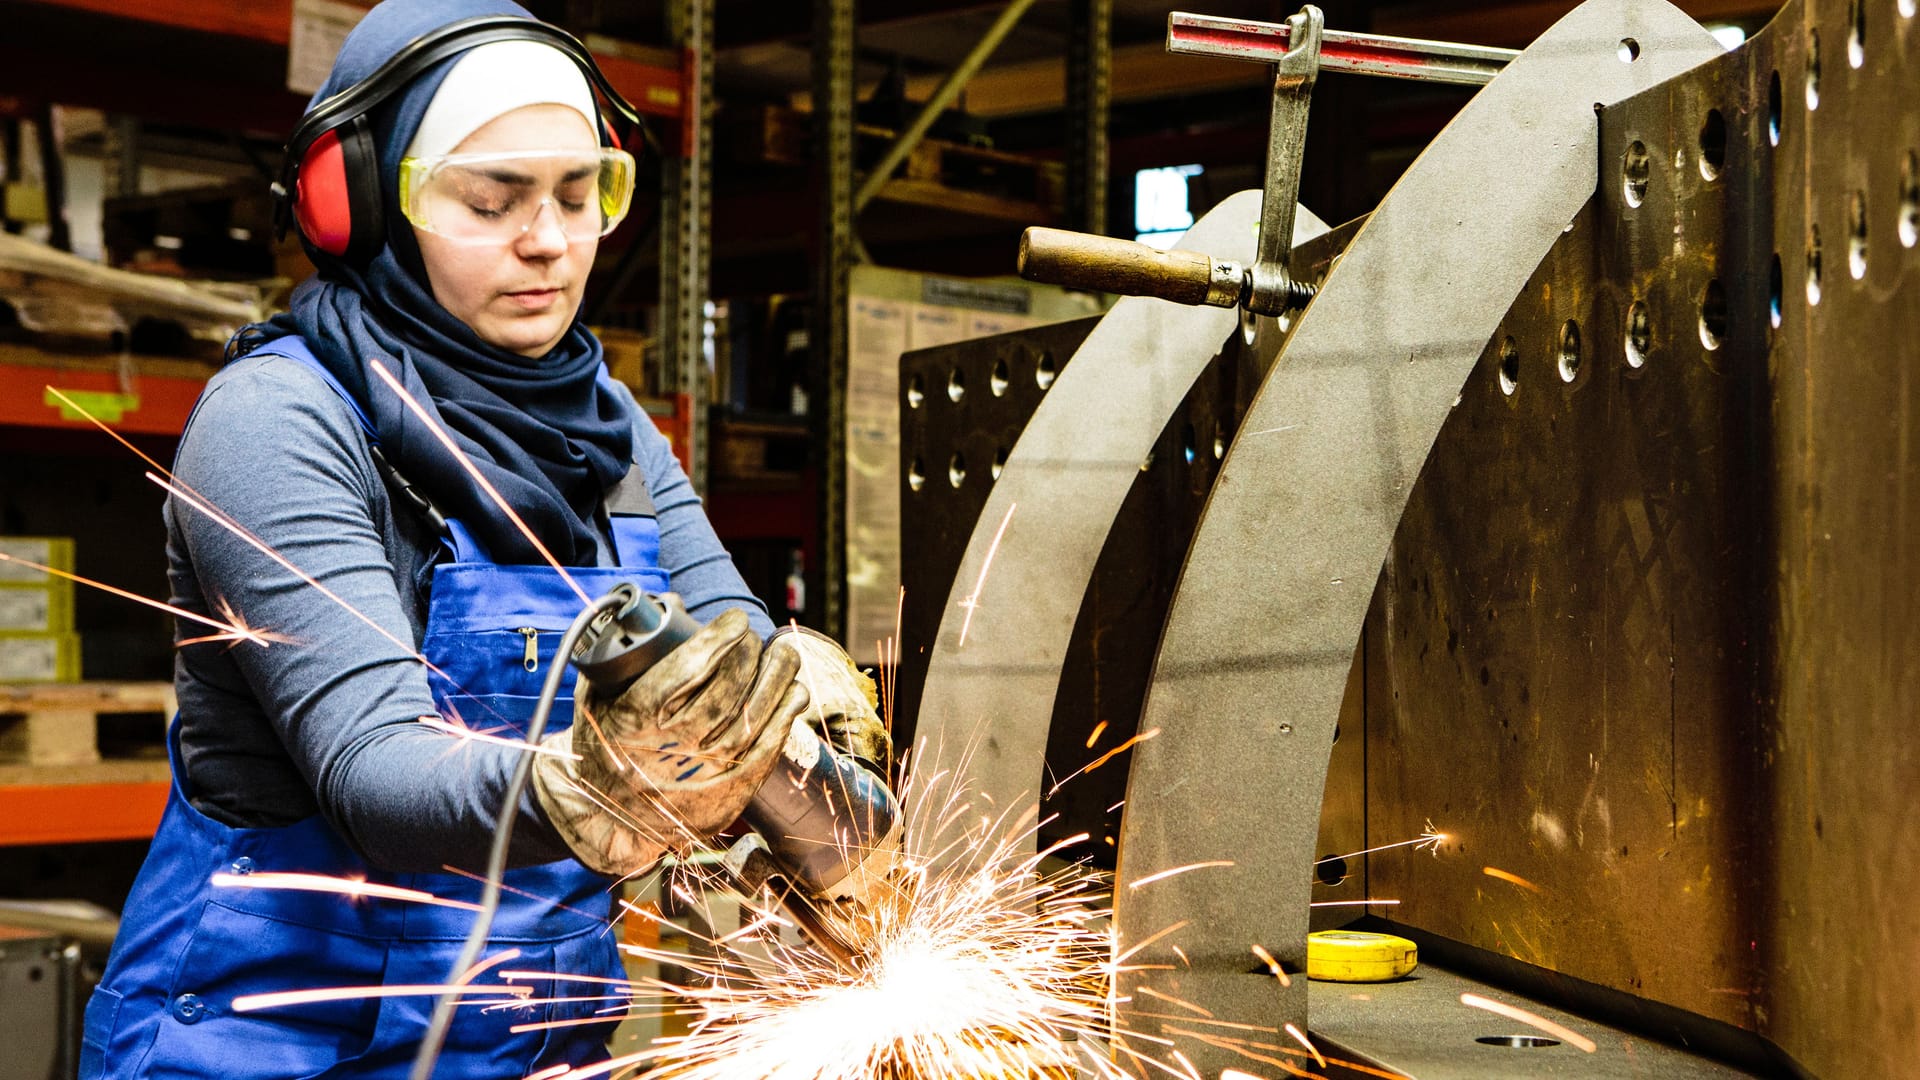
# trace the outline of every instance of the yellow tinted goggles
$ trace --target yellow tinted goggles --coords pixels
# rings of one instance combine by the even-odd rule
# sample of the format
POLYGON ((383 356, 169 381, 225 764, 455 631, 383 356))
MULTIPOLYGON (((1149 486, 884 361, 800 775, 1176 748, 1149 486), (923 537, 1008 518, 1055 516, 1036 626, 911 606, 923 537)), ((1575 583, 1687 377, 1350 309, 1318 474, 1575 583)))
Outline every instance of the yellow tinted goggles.
POLYGON ((400 203, 403 214, 415 227, 459 243, 486 244, 513 242, 547 219, 556 223, 571 243, 594 239, 611 232, 628 213, 635 184, 635 161, 627 152, 612 147, 593 150, 559 150, 463 154, 401 160, 399 174, 400 203))

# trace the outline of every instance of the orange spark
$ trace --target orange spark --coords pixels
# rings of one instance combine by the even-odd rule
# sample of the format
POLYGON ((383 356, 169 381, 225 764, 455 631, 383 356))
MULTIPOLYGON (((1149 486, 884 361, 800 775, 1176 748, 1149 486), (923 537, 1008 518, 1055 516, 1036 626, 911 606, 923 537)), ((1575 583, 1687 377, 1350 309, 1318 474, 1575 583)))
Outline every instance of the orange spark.
POLYGON ((72 573, 0 552, 0 561, 15 563, 103 591, 171 614, 177 617, 212 627, 223 632, 217 640, 233 639, 250 641, 266 648, 272 643, 287 643, 290 639, 218 620, 72 573))
POLYGON ((1269 970, 1280 982, 1283 987, 1288 987, 1292 984, 1290 978, 1275 957, 1261 945, 1256 943, 1251 946, 1252 952, 1267 966, 1269 970))
POLYGON ((1492 866, 1486 866, 1482 868, 1484 874, 1516 885, 1537 894, 1541 894, 1545 891, 1536 884, 1515 874, 1492 866))
POLYGON ((1176 1006, 1189 1010, 1199 1015, 1210 1019, 1214 1017, 1213 1013, 1198 1005, 1154 990, 1148 986, 1142 985, 1136 988, 1136 992, 1165 1001, 1176 1006))
POLYGON ((1218 867, 1231 867, 1237 864, 1231 860, 1213 860, 1193 863, 1158 872, 1129 883, 1129 889, 1137 889, 1146 885, 1195 870, 1218 867))
POLYGON ((1005 515, 996 532, 984 559, 973 592, 965 599, 958 603, 967 610, 959 638, 959 646, 963 648, 972 618, 978 605, 980 595, 987 575, 1004 533, 1018 503, 1010 503, 1005 515))
POLYGON ((212 875, 210 883, 217 887, 275 889, 329 893, 358 898, 377 898, 478 911, 480 905, 442 898, 428 892, 343 878, 308 873, 262 872, 239 874, 222 872, 212 875))
POLYGON ((1398 905, 1402 901, 1398 899, 1382 899, 1371 898, 1358 900, 1327 901, 1313 902, 1308 906, 1312 907, 1349 906, 1398 905))
POLYGON ((231 1008, 236 1012, 247 1012, 299 1004, 386 997, 458 995, 505 995, 525 997, 531 994, 531 988, 514 986, 474 986, 458 984, 444 985, 390 985, 324 988, 245 995, 232 999, 231 1008))
POLYGON ((399 397, 404 406, 421 420, 438 441, 448 450, 508 519, 576 594, 584 605, 590 605, 593 601, 578 585, 519 515, 442 428, 410 394, 384 364, 376 362, 368 365, 399 397))
POLYGON ((1156 727, 1127 740, 1054 784, 1049 791, 1049 797, 1060 790, 1063 786, 1079 776, 1091 772, 1120 754, 1143 742, 1153 739, 1161 733, 1161 729, 1156 727))
POLYGON ((567 760, 581 760, 579 755, 543 744, 531 744, 520 738, 511 738, 484 733, 436 715, 419 717, 417 722, 424 726, 446 733, 460 739, 494 744, 520 751, 557 757, 567 760))
POLYGON ((1533 1027, 1589 1053, 1597 1051, 1597 1044, 1580 1034, 1525 1009, 1470 993, 1463 993, 1460 998, 1463 1004, 1482 1009, 1533 1027))
POLYGON ((1086 749, 1092 749, 1108 725, 1108 721, 1102 720, 1095 725, 1086 742, 1086 749))
POLYGON ((1320 1067, 1327 1068, 1327 1062, 1318 1049, 1298 1027, 1292 1023, 1284 1024, 1285 1031, 1305 1047, 1313 1055, 1320 1067))

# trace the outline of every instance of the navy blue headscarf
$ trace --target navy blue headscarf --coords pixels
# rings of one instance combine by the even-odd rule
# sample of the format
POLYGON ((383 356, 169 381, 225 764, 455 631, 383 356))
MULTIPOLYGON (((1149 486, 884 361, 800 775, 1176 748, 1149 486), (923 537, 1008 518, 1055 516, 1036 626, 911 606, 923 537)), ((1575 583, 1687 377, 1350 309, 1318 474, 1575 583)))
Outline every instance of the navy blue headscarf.
MULTIPOLYGON (((293 290, 289 311, 242 333, 234 352, 250 351, 269 340, 297 333, 368 414, 387 460, 446 515, 460 519, 501 563, 539 563, 539 555, 418 417, 369 368, 383 362, 450 435, 562 563, 592 566, 597 554, 594 516, 604 492, 624 475, 632 458, 631 414, 625 402, 596 383, 603 355, 597 338, 576 322, 551 352, 535 360, 488 344, 434 300, 411 226, 398 211, 397 166, 437 88, 457 58, 436 65, 372 112, 388 236, 386 246, 364 266, 350 266, 307 245, 320 271, 293 290)), ((532 15, 508 0, 388 0, 375 6, 350 34, 310 108, 364 78, 416 37, 452 22, 481 15, 532 15)))

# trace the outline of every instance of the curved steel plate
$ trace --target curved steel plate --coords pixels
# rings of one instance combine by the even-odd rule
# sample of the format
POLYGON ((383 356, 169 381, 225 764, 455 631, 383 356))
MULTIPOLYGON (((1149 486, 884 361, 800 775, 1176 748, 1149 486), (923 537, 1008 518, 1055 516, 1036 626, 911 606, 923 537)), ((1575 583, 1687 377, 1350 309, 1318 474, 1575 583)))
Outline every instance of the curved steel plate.
MULTIPOLYGON (((1037 801, 1060 671, 1090 578, 1114 520, 1156 438, 1238 322, 1234 311, 1132 297, 1120 300, 1080 346, 1022 432, 983 509, 954 582, 931 659, 916 728, 916 775, 964 777, 968 795, 996 812, 1037 801)), ((1248 190, 1231 196, 1197 222, 1178 246, 1244 262, 1252 257, 1262 195, 1248 190)), ((1329 230, 1304 207, 1298 209, 1294 234, 1297 245, 1329 230)), ((920 785, 907 796, 947 800, 954 787, 920 785)), ((913 821, 930 812, 915 806, 913 821)))
MULTIPOLYGON (((1130 1030, 1153 1033, 1163 1028, 1150 999, 1130 996, 1142 983, 1238 1022, 1305 1023, 1304 979, 1283 993, 1257 967, 1248 947, 1259 943, 1295 971, 1303 965, 1314 840, 1334 725, 1369 599, 1413 480, 1485 344, 1530 274, 1595 190, 1598 150, 1594 105, 1621 100, 1724 52, 1693 20, 1662 0, 1591 0, 1557 23, 1467 106, 1401 179, 1353 242, 1302 319, 1240 429, 1203 518, 1166 629, 1142 725, 1167 733, 1135 750, 1122 835, 1117 917, 1123 949, 1183 920, 1191 925, 1134 956, 1130 963, 1171 967, 1126 976, 1121 1005, 1130 1030), (1186 872, 1135 890, 1127 884, 1197 861, 1235 864, 1186 872)), ((1207 1073, 1245 1059, 1216 1045, 1182 1039, 1181 1048, 1207 1073)))

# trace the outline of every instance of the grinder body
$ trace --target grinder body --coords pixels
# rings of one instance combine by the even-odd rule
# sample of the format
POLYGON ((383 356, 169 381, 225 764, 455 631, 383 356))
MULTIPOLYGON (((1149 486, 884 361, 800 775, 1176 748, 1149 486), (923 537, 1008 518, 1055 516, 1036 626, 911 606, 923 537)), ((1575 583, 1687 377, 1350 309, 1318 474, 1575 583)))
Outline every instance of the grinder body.
MULTIPOLYGON (((798 920, 818 942, 823 932, 838 940, 819 942, 841 959, 858 950, 862 927, 872 923, 859 914, 874 909, 885 892, 902 844, 902 815, 897 800, 883 780, 852 755, 838 751, 805 722, 793 724, 774 769, 754 794, 742 817, 758 835, 761 868, 748 875, 739 864, 732 868, 756 887, 775 876, 804 894, 798 920)), ((628 599, 591 625, 572 654, 573 663, 598 695, 620 694, 657 661, 699 629, 675 595, 653 596, 631 585, 618 586, 628 599)))

